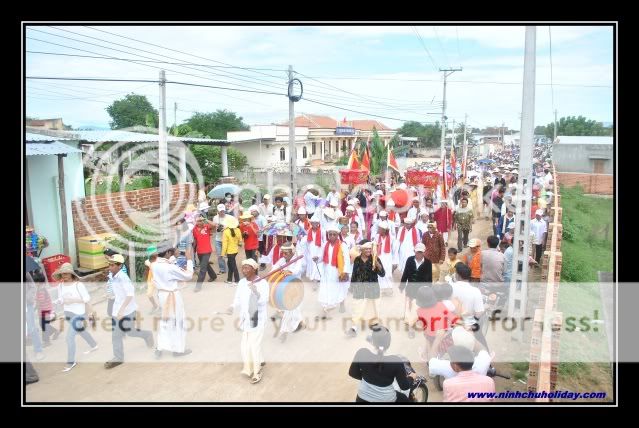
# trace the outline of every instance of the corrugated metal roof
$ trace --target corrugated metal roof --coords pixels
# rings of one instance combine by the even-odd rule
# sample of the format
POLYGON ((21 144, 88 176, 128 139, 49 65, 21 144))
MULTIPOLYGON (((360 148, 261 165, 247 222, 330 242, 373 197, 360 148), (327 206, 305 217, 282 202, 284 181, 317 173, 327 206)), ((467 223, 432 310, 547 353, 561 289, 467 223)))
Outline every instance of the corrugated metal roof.
POLYGON ((82 153, 82 151, 76 148, 70 146, 61 142, 56 141, 51 143, 26 143, 26 156, 37 155, 52 155, 74 153, 82 153))
POLYGON ((36 142, 40 141, 43 142, 47 141, 51 142, 56 141, 69 140, 69 138, 58 137, 54 137, 40 134, 31 133, 27 132, 25 137, 25 141, 29 142, 33 141, 36 142))
POLYGON ((613 145, 613 136, 557 136, 558 142, 555 144, 568 145, 566 144, 579 145, 583 144, 590 145, 590 144, 597 145, 613 145))

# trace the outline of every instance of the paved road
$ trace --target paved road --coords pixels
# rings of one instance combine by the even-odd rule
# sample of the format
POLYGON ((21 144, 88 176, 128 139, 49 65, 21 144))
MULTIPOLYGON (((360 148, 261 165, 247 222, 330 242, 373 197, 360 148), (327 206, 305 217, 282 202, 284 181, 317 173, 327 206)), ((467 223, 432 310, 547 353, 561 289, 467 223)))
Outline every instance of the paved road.
MULTIPOLYGON (((194 353, 179 359, 167 354, 158 362, 140 338, 125 338, 126 363, 111 370, 104 369, 103 363, 112 357, 110 332, 100 327, 93 335, 100 345, 98 351, 88 355, 82 354, 89 346, 80 338, 76 339, 79 364, 69 373, 61 372, 66 356, 66 348, 63 334, 46 352, 46 359, 34 364, 42 380, 27 387, 26 394, 28 402, 136 401, 227 402, 353 402, 359 384, 347 374, 352 357, 359 348, 367 346, 364 332, 356 338, 346 338, 344 331, 350 312, 351 295, 346 300, 346 314, 335 313, 332 319, 320 322, 313 320, 320 308, 317 302, 317 293, 306 283, 303 311, 308 320, 308 329, 290 335, 284 344, 274 337, 276 327, 271 323, 267 326, 263 346, 267 363, 262 381, 254 386, 241 374, 240 333, 231 326, 232 317, 214 315, 215 311, 223 311, 232 300, 234 290, 223 283, 220 275, 215 283, 206 283, 202 292, 194 294, 190 285, 183 293, 187 316, 207 317, 201 329, 194 328, 187 336, 187 343, 194 353)), ((395 290, 394 296, 381 298, 380 307, 381 316, 394 335, 389 353, 402 354, 409 358, 418 372, 424 373, 426 368, 417 355, 423 340, 420 335, 410 340, 398 321, 402 317, 404 295, 395 290)), ((508 340, 495 333, 488 339, 497 352, 508 346, 508 340)), ((481 219, 475 227, 476 236, 485 238, 490 230, 489 222, 481 219)), ((498 390, 525 388, 520 383, 497 379, 498 390)), ((147 314, 151 306, 144 296, 138 296, 137 301, 143 314, 147 314)), ((430 383, 430 401, 441 401, 441 393, 430 383)), ((142 328, 151 329, 154 320, 147 315, 142 321, 142 328)), ((101 316, 106 312, 105 303, 94 307, 101 316)), ((450 242, 456 242, 456 233, 451 233, 450 242)), ((501 365, 502 370, 508 371, 507 365, 501 365)), ((399 280, 399 272, 395 272, 395 279, 399 280)))

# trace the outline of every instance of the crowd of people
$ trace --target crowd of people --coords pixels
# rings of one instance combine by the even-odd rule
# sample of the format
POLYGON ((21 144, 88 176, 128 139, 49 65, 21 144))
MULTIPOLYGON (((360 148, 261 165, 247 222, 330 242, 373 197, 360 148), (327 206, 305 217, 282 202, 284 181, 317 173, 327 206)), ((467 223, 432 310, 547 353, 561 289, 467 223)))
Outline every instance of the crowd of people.
MULTIPOLYGON (((408 186, 400 177, 389 182, 375 181, 373 190, 354 191, 334 186, 324 198, 312 188, 293 200, 285 195, 265 195, 246 209, 229 194, 215 206, 215 215, 210 217, 208 200, 189 207, 174 227, 172 239, 147 248, 147 296, 152 305, 151 313, 161 317, 155 340, 152 332, 136 328, 137 298, 122 255, 105 251, 109 265, 106 287, 113 334, 113 359, 104 364, 108 370, 124 363, 123 335, 142 338, 160 360, 165 350, 177 357, 192 353, 186 346, 186 316, 182 291, 198 271, 193 292, 201 292, 207 275, 212 282, 226 273, 226 283, 236 290, 227 313, 240 316, 242 372, 253 383, 261 382, 265 360, 261 347, 268 314, 269 288, 268 273, 282 270, 305 281, 316 292, 317 320, 330 319, 335 310, 343 314, 350 310, 350 324, 344 336, 356 337, 367 328, 373 330, 373 351, 362 349, 357 354, 348 375, 360 381, 357 402, 397 401, 393 383, 405 387, 411 380, 396 357, 384 355, 390 344, 390 331, 381 324, 380 309, 382 298, 396 291, 405 294, 403 321, 410 339, 419 334, 424 338, 420 352, 432 375, 444 375, 444 401, 469 401, 466 392, 495 391, 493 379, 485 376, 493 356, 478 324, 484 312, 484 301, 477 282, 508 291, 511 279, 518 176, 517 152, 497 152, 489 162, 469 161, 467 179, 460 178, 449 191, 408 186), (479 218, 491 219, 492 235, 479 238, 474 228, 479 218), (407 196, 401 207, 392 195, 399 189, 407 196), (443 359, 441 349, 446 345, 451 360, 443 359), (216 254, 218 273, 208 262, 216 254), (450 231, 457 231, 457 242, 450 242, 450 231), (243 250, 244 260, 238 264, 237 255, 243 250)), ((63 265, 53 275, 59 282, 56 302, 47 301, 42 272, 32 265, 27 282, 33 289, 33 298, 27 300, 28 318, 50 319, 53 304, 61 304, 70 327, 66 336, 68 355, 65 372, 76 367, 76 335, 80 335, 93 352, 98 346, 92 335, 81 326, 89 319, 90 296, 70 264, 63 265)), ((532 264, 538 264, 544 249, 552 197, 553 179, 545 148, 535 149, 534 183, 531 208, 532 264)), ((291 310, 277 310, 271 319, 280 321, 278 334, 281 341, 305 328, 303 312, 313 310, 299 306, 291 310)), ((46 345, 60 333, 43 320, 40 334, 34 322, 27 325, 38 360, 42 354, 40 335, 46 345)))

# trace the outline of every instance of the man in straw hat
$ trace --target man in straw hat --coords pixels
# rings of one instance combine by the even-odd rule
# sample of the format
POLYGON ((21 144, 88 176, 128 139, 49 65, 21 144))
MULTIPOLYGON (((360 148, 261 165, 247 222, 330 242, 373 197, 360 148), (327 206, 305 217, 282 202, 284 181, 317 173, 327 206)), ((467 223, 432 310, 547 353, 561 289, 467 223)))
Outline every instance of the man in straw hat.
POLYGON ((158 257, 151 267, 158 294, 159 302, 162 309, 162 316, 157 335, 156 358, 160 358, 164 350, 173 352, 175 357, 191 354, 191 350, 186 348, 186 334, 187 330, 186 315, 182 296, 180 290, 179 283, 192 280, 193 272, 192 249, 187 247, 186 254, 187 262, 186 269, 182 269, 169 261, 175 250, 168 240, 158 245, 158 257))
POLYGON ((358 329, 363 321, 367 321, 370 327, 379 323, 378 303, 380 296, 380 288, 378 280, 379 277, 384 277, 386 273, 380 259, 373 254, 373 244, 369 241, 365 240, 360 242, 360 255, 355 258, 353 266, 353 274, 351 280, 353 295, 352 325, 345 333, 350 337, 356 337, 358 329))
MULTIPOLYGON (((304 326, 302 314, 301 305, 292 310, 283 311, 279 311, 282 319, 280 324, 279 333, 281 342, 285 341, 287 337, 287 334, 301 330, 304 326)), ((278 269, 287 264, 295 257, 295 245, 288 243, 281 247, 282 256, 278 262, 273 265, 271 272, 278 269)), ((286 267, 283 271, 287 271, 292 275, 301 278, 303 271, 303 261, 300 259, 286 267)), ((272 317, 273 321, 276 317, 272 317)))
POLYGON ((407 259, 414 255, 415 244, 416 246, 419 242, 419 232, 415 226, 415 219, 411 217, 406 217, 404 220, 404 225, 398 230, 396 239, 398 240, 397 247, 397 267, 400 272, 403 272, 407 259))
POLYGON ((320 214, 321 210, 317 209, 310 220, 311 228, 307 233, 305 240, 306 244, 306 277, 314 282, 313 287, 315 290, 317 287, 316 282, 320 282, 321 276, 318 265, 319 260, 322 255, 322 250, 326 242, 325 236, 321 228, 320 214))
POLYGON ((318 299, 323 309, 322 319, 327 319, 329 311, 340 305, 340 312, 345 312, 344 302, 348 289, 347 283, 352 271, 352 266, 350 262, 348 246, 339 240, 339 231, 338 227, 334 225, 330 225, 327 231, 328 238, 328 242, 324 245, 321 258, 318 261, 320 265, 321 276, 318 299))
POLYGON ((383 276, 379 276, 378 279, 379 285, 382 292, 387 293, 392 292, 393 287, 392 278, 392 273, 398 266, 399 261, 398 256, 398 248, 397 241, 392 238, 389 231, 390 226, 387 221, 378 222, 378 233, 372 242, 376 243, 375 248, 378 257, 384 269, 388 274, 383 276))
POLYGON ((125 335, 142 338, 145 342, 148 348, 153 348, 154 343, 152 331, 139 330, 135 326, 137 306, 135 299, 135 289, 129 277, 122 269, 124 262, 124 257, 118 253, 110 260, 108 268, 113 277, 112 283, 115 296, 115 300, 112 312, 112 341, 114 358, 105 363, 105 368, 110 369, 122 364, 124 361, 123 339, 125 335))
POLYGON ((437 231, 437 222, 429 222, 427 232, 422 237, 422 242, 425 247, 425 257, 431 262, 432 268, 432 278, 434 282, 438 282, 440 279, 441 265, 445 260, 447 252, 445 243, 442 234, 437 231))
POLYGON ((269 299, 269 286, 267 281, 258 277, 259 264, 253 258, 242 261, 242 273, 244 277, 239 281, 232 304, 226 313, 232 314, 236 309, 239 313, 239 325, 242 331, 241 352, 243 363, 243 369, 241 373, 251 379, 251 383, 256 384, 261 380, 264 360, 261 346, 266 324, 267 314, 267 303, 269 299))

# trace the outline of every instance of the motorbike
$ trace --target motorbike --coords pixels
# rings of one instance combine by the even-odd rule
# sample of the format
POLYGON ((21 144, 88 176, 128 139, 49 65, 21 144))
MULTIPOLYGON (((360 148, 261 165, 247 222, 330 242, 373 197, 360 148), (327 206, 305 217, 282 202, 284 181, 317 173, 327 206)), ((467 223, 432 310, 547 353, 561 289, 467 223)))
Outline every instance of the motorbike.
MULTIPOLYGON (((395 380, 394 383, 395 390, 405 395, 411 402, 418 403, 426 403, 428 400, 428 388, 426 384, 426 377, 419 375, 415 379, 409 378, 413 382, 408 390, 401 390, 395 380)), ((397 356, 402 360, 407 376, 416 372, 407 358, 401 355, 397 356)))
POLYGON ((484 308, 485 308, 484 313, 480 319, 479 324, 481 329, 481 333, 486 337, 489 325, 495 316, 497 312, 503 312, 506 306, 508 297, 507 288, 503 287, 504 286, 491 287, 485 284, 480 284, 478 288, 479 288, 483 298, 484 308))

